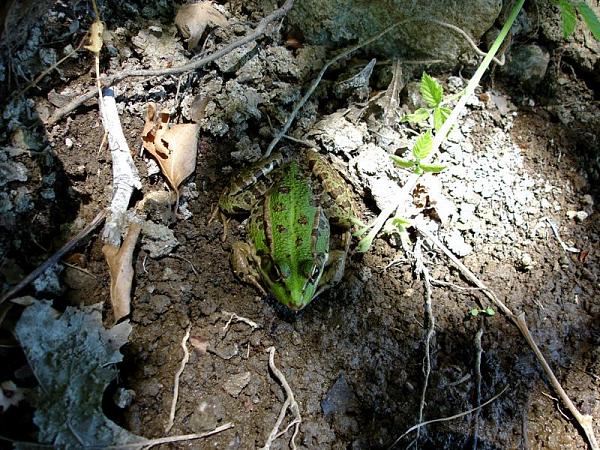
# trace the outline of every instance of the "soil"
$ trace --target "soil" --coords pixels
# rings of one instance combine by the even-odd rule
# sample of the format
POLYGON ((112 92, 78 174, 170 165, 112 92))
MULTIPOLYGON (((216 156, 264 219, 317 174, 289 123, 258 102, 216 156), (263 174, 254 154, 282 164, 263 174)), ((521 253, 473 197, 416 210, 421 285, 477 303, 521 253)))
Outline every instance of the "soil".
MULTIPOLYGON (((278 124, 317 72, 295 61, 286 75, 281 68, 268 69, 278 58, 298 56, 275 39, 262 40, 251 61, 271 77, 271 83, 247 81, 250 70, 223 71, 225 63, 211 65, 205 73, 182 79, 184 104, 203 88, 216 91, 204 122, 196 170, 187 184, 182 207, 192 214, 170 225, 179 244, 170 254, 154 259, 142 247, 136 251, 131 320, 133 328, 117 382, 105 395, 106 412, 113 420, 134 433, 148 438, 164 436, 173 393, 173 381, 183 356, 181 342, 188 325, 195 340, 208 343, 207 351, 193 350, 180 382, 178 406, 171 434, 200 433, 232 421, 234 428, 202 440, 161 446, 165 448, 259 448, 264 445, 285 400, 285 392, 269 370, 267 348, 276 347, 275 364, 283 372, 299 404, 302 421, 296 443, 305 449, 381 449, 390 447, 403 432, 418 423, 424 377, 426 324, 424 283, 417 276, 396 235, 378 237, 367 254, 352 253, 342 282, 295 315, 236 279, 229 265, 230 244, 245 237, 243 218, 232 218, 225 242, 221 223, 208 219, 232 173, 248 160, 255 143, 265 148, 270 139, 265 114, 278 124), (258 117, 236 104, 236 86, 250 86, 261 98, 258 117), (124 389, 132 391, 133 400, 122 410, 111 399, 124 389), (255 321, 257 330, 242 321, 230 320, 233 314, 255 321), (222 113, 229 95, 233 114, 222 113)), ((580 410, 596 418, 595 431, 599 435, 600 399, 600 217, 597 210, 600 148, 599 86, 583 63, 556 44, 545 80, 532 92, 499 75, 488 79, 471 103, 456 137, 444 149, 451 168, 441 178, 443 195, 457 208, 453 218, 444 223, 430 206, 422 212, 438 236, 457 253, 466 248, 461 260, 515 312, 523 312, 532 334, 565 389, 580 410), (545 218, 553 220, 563 242, 581 252, 564 251, 545 218)), ((422 420, 438 419, 469 410, 503 391, 501 396, 477 412, 420 428, 418 446, 424 449, 474 448, 485 449, 587 449, 583 435, 565 410, 519 331, 502 315, 472 317, 470 310, 490 306, 479 291, 457 289, 447 284, 433 287, 432 303, 435 332, 430 348, 431 373, 426 391, 422 420), (480 354, 475 339, 482 332, 480 354)), ((14 158, 28 169, 27 181, 14 180, 2 187, 6 193, 25 187, 33 199, 34 208, 7 211, 2 220, 2 281, 6 287, 34 268, 111 201, 111 155, 101 144, 103 132, 97 109, 92 103, 54 126, 26 128, 45 143, 35 153, 25 152, 14 158)), ((98 233, 65 262, 58 291, 42 290, 34 296, 54 299, 57 306, 105 303, 109 317, 109 275, 101 250, 103 241, 98 233)), ((120 106, 124 130, 131 149, 139 149, 146 100, 173 102, 178 85, 176 78, 124 81, 120 106)), ((62 79, 48 76, 31 99, 50 109, 48 92, 81 92, 91 85, 89 57, 65 63, 62 79)), ((301 114, 293 135, 300 138, 328 113, 349 107, 330 93, 334 79, 346 68, 338 68, 301 114)), ((465 287, 469 286, 438 249, 423 242, 424 261, 434 279, 465 287)), ((34 429, 26 424, 32 411, 25 405, 4 412, 0 433, 15 439, 36 440, 34 429)), ((355 195, 364 221, 371 221, 377 213, 376 199, 359 172, 355 195)), ((17 348, 7 346, 0 355, 11 362, 0 374, 10 380, 25 363, 17 348)), ((146 191, 165 189, 161 174, 148 175, 146 159, 135 157, 146 191)), ((158 13, 120 35, 123 43, 159 20, 166 31, 170 16, 158 13)), ((335 153, 347 172, 355 171, 360 148, 335 153)), ((347 125, 362 132, 363 145, 379 142, 371 128, 349 120, 347 125)), ((130 67, 146 63, 154 57, 137 49, 122 65, 130 67)), ((450 93, 458 74, 435 74, 450 93)), ((275 441, 272 448, 289 448, 291 430, 275 441)), ((108 27, 127 27, 117 9, 108 27)), ((398 441, 397 448, 406 448, 416 436, 414 432, 398 441)), ((306 47, 303 54, 320 55, 323 50, 306 47)), ((251 12, 233 8, 239 20, 251 12)), ((262 8, 254 8, 252 18, 263 16, 262 8)), ((323 149, 325 137, 315 137, 323 149)), ((314 58, 317 71, 322 57, 314 58)))

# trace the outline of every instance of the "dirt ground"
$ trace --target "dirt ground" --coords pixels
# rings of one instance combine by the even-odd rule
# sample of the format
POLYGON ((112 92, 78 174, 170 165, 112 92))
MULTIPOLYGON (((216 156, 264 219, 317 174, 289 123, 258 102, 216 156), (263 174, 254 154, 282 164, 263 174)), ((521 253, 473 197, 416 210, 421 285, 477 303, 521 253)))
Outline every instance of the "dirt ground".
MULTIPOLYGON (((201 433, 231 421, 235 427, 203 440, 161 446, 165 448, 262 448, 285 400, 285 393, 268 368, 268 348, 276 347, 275 361, 293 391, 303 418, 296 444, 307 449, 388 449, 405 430, 418 423, 423 386, 426 326, 424 286, 395 237, 378 237, 367 254, 352 253, 341 285, 325 293, 295 316, 235 278, 229 263, 231 244, 245 237, 243 218, 231 219, 227 240, 221 241, 222 224, 208 221, 219 195, 243 161, 253 144, 267 145, 270 139, 267 115, 276 129, 321 66, 323 49, 288 50, 278 40, 267 39, 245 61, 270 81, 255 81, 241 62, 233 72, 216 63, 195 76, 131 80, 121 83, 119 103, 126 139, 137 156, 147 100, 172 102, 180 82, 183 119, 187 100, 203 89, 211 92, 215 101, 203 125, 195 174, 186 184, 182 208, 191 214, 170 225, 178 244, 168 255, 153 259, 141 246, 136 252, 131 321, 133 327, 118 380, 105 394, 105 412, 121 426, 147 438, 164 436, 173 392, 173 379, 182 359, 181 341, 189 325, 194 339, 208 342, 208 352, 193 351, 182 375, 173 434, 201 433), (245 87, 261 97, 257 114, 236 104, 236 91, 245 87), (112 397, 125 388, 133 397, 124 409, 116 407, 112 397), (269 66, 283 56, 297 62, 287 68, 269 66), (257 329, 240 320, 227 325, 233 314, 255 321, 257 329), (303 69, 302 62, 312 58, 314 66, 303 69), (236 113, 221 112, 229 105, 236 113)), ((447 224, 428 217, 437 235, 452 249, 468 248, 460 260, 514 311, 524 313, 531 332, 563 386, 580 410, 595 417, 595 433, 600 434, 600 260, 599 171, 600 145, 599 84, 592 72, 598 61, 571 56, 569 48, 541 40, 552 52, 544 81, 534 89, 520 87, 498 73, 484 82, 459 126, 459 136, 443 149, 452 168, 441 177, 443 194, 458 210, 447 224), (581 252, 564 251, 546 219, 555 224, 563 242, 581 252), (458 230, 460 244, 451 244, 458 230)), ((475 435, 478 449, 587 449, 583 435, 565 411, 519 331, 502 315, 470 317, 469 310, 489 303, 479 291, 457 289, 448 284, 470 287, 439 250, 423 242, 424 261, 433 278, 447 283, 433 287, 432 298, 435 332, 430 348, 431 370, 424 403, 423 421, 446 417, 469 410, 506 389, 502 395, 480 411, 421 428, 417 445, 423 449, 473 448, 475 435), (476 336, 482 332, 479 354, 476 336)), ((110 153, 100 145, 104 131, 94 102, 54 125, 26 127, 43 144, 14 158, 28 170, 27 180, 14 179, 0 188, 9 193, 25 187, 33 202, 32 208, 5 210, 2 219, 2 284, 6 288, 34 268, 110 202, 112 186, 110 153)), ((109 278, 99 233, 68 258, 60 276, 60 289, 31 295, 54 299, 57 306, 103 303, 109 308, 109 278)), ((81 91, 92 83, 91 58, 84 56, 61 67, 62 74, 47 77, 30 98, 40 107, 51 109, 59 97, 81 91)), ((346 99, 332 98, 333 81, 347 69, 341 66, 324 80, 323 87, 302 112, 294 136, 300 137, 334 112, 349 108, 346 99)), ((124 28, 112 44, 130 46, 131 61, 120 52, 121 64, 132 67, 149 63, 154 56, 130 43, 153 23, 171 27, 167 13, 145 18, 130 29, 118 10, 107 22, 110 29, 124 28)), ((348 151, 329 148, 327 130, 313 138, 323 153, 332 152, 347 172, 360 173, 364 146, 373 144, 387 151, 366 118, 345 124, 362 135, 360 144, 348 151)), ((24 404, 1 413, 0 435, 35 442, 30 407, 24 404)), ((24 358, 5 329, 0 356, 9 362, 0 374, 29 388, 34 381, 23 370, 24 358)), ((354 194, 364 221, 372 221, 378 212, 375 195, 358 182, 354 194)), ((135 156, 145 191, 165 189, 161 174, 148 175, 147 158, 135 156)), ((433 72, 450 93, 459 73, 433 72)), ((258 18, 264 11, 231 7, 237 17, 258 18)), ((187 55, 177 37, 163 45, 180 45, 170 58, 175 62, 187 55)), ((273 448, 289 448, 291 431, 274 441, 273 448)), ((80 11, 66 12, 57 5, 63 25, 80 11)), ((417 434, 413 433, 399 441, 396 448, 407 448, 417 434)), ((117 57, 102 61, 114 71, 117 57)), ((414 81, 424 67, 414 68, 414 81)))

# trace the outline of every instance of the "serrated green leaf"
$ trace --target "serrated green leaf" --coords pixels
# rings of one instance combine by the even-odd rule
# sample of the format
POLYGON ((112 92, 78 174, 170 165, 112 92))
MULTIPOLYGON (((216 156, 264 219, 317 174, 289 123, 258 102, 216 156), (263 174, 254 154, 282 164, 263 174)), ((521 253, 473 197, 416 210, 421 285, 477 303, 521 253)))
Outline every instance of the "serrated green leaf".
POLYGON ((411 169, 415 166, 416 162, 411 160, 404 159, 394 155, 390 155, 390 158, 399 166, 403 168, 410 169, 411 169))
POLYGON ((441 103, 443 96, 443 89, 441 85, 434 79, 426 73, 424 72, 421 79, 420 88, 420 92, 423 98, 428 105, 433 108, 437 107, 441 103))
POLYGON ((420 163, 419 165, 423 172, 432 173, 439 173, 446 169, 448 165, 438 164, 434 164, 420 163))
POLYGON ((576 12, 574 5, 567 1, 563 0, 559 0, 558 4, 560 11, 561 16, 562 28, 564 38, 568 38, 575 30, 577 21, 576 12))
POLYGON ((471 309, 469 313, 471 316, 476 317, 479 315, 479 310, 475 309, 471 309))
POLYGON ((429 118, 430 114, 429 110, 425 108, 418 108, 414 113, 405 115, 401 118, 401 122, 415 123, 419 123, 425 121, 429 118))
POLYGON ((596 40, 600 41, 600 21, 594 12, 588 4, 584 2, 576 4, 577 9, 583 18, 584 21, 590 30, 592 34, 596 40))
POLYGON ((434 127, 437 132, 440 128, 441 128, 443 124, 451 114, 451 110, 449 108, 445 107, 438 107, 434 109, 433 117, 434 115, 434 127))
POLYGON ((419 161, 426 158, 430 153, 432 149, 433 139, 431 130, 428 130, 426 133, 418 137, 412 149, 413 156, 419 161))
POLYGON ((485 311, 488 316, 494 316, 495 314, 495 310, 491 307, 487 307, 485 311))

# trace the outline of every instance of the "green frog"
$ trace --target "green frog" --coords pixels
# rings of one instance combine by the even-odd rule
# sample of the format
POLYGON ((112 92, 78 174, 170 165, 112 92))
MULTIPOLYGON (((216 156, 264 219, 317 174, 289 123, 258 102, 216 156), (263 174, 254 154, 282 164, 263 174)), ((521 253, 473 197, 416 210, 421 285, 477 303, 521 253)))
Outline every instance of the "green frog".
POLYGON ((252 284, 263 294, 270 292, 283 304, 293 310, 301 310, 322 292, 338 283, 343 275, 351 239, 351 226, 357 221, 351 195, 339 173, 314 150, 308 150, 296 161, 286 162, 281 154, 275 154, 239 175, 223 193, 219 201, 219 209, 227 214, 250 213, 247 231, 247 242, 235 242, 232 247, 231 261, 234 272, 242 281, 252 284))

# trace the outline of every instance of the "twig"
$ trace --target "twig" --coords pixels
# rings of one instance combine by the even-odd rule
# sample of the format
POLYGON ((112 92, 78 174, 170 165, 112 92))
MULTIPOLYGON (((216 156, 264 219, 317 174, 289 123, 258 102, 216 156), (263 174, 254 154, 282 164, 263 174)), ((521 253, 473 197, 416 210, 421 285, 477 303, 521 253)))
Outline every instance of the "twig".
POLYGON ((101 105, 101 115, 104 128, 108 134, 108 142, 112 159, 113 193, 110 208, 111 215, 106 222, 103 233, 104 241, 114 246, 119 246, 121 242, 121 230, 124 215, 127 211, 134 188, 141 189, 141 182, 129 148, 122 129, 118 113, 113 89, 107 88, 103 91, 104 99, 101 105))
POLYGON ((12 297, 34 280, 50 267, 59 262, 62 257, 68 253, 79 244, 81 240, 94 230, 98 226, 102 223, 106 216, 106 213, 103 209, 88 225, 43 263, 28 275, 20 282, 0 298, 0 304, 12 297))
MULTIPOLYGON (((425 291, 424 314, 427 320, 427 331, 425 341, 425 351, 423 371, 424 379, 419 408, 419 423, 423 422, 423 416, 426 400, 426 393, 431 372, 431 357, 430 352, 431 342, 435 333, 435 316, 433 315, 431 293, 431 286, 429 272, 424 263, 422 252, 422 243, 420 239, 416 243, 413 254, 415 259, 415 273, 422 279, 425 291)), ((414 443, 418 445, 418 441, 420 434, 420 428, 418 428, 414 443)))
POLYGON ((592 450, 600 450, 595 435, 593 428, 593 419, 591 415, 585 415, 580 412, 574 404, 554 374, 552 370, 533 338, 527 326, 524 313, 516 315, 481 281, 465 266, 453 255, 451 251, 426 229, 422 224, 417 222, 414 225, 418 232, 420 233, 441 250, 460 271, 465 278, 477 286, 518 328, 537 358, 550 382, 564 404, 583 430, 592 450))
POLYGON ((174 381, 173 397, 168 422, 165 428, 165 432, 169 432, 172 427, 173 426, 178 398, 179 388, 179 384, 180 378, 189 360, 190 353, 187 348, 187 343, 189 339, 191 330, 191 323, 187 328, 186 332, 181 342, 181 346, 183 350, 184 354, 181 362, 180 367, 175 376, 174 381))
MULTIPOLYGON (((482 381, 481 368, 481 360, 483 352, 482 341, 484 322, 482 319, 480 322, 480 327, 475 336, 475 346, 477 351, 475 363, 476 381, 476 407, 481 403, 481 385, 482 381)), ((475 411, 474 420, 473 443, 472 449, 477 450, 479 427, 480 410, 475 411)))
MULTIPOLYGON (((229 53, 237 48, 255 40, 267 31, 267 27, 270 23, 283 17, 293 6, 294 0, 287 0, 282 6, 263 18, 252 32, 209 55, 180 66, 176 67, 160 69, 137 69, 125 70, 104 78, 100 80, 104 86, 108 86, 113 85, 129 77, 151 77, 177 74, 196 70, 211 62, 216 60, 229 53)), ((95 95, 95 88, 90 88, 87 92, 75 98, 61 108, 57 109, 48 120, 46 124, 51 125, 55 123, 90 99, 95 95)))
POLYGON ((411 432, 429 424, 453 420, 467 415, 472 413, 486 406, 494 401, 502 395, 508 389, 508 385, 497 394, 479 406, 457 414, 450 416, 431 420, 421 423, 415 425, 410 428, 395 440, 388 448, 388 450, 392 449, 401 439, 411 432))
POLYGON ((274 364, 275 347, 268 348, 269 353, 269 367, 277 379, 284 389, 286 394, 286 399, 282 407, 276 423, 268 437, 266 443, 260 450, 269 450, 274 440, 283 433, 279 433, 279 429, 288 409, 290 410, 294 417, 293 421, 286 428, 284 432, 287 432, 292 425, 294 426, 294 432, 292 436, 290 444, 292 449, 296 450, 295 439, 299 431, 302 420, 298 404, 295 399, 294 395, 284 375, 274 364))
POLYGON ((197 433, 184 435, 180 435, 140 441, 121 445, 98 447, 99 448, 110 450, 123 450, 133 448, 143 448, 148 449, 154 446, 164 444, 205 438, 234 427, 233 423, 229 422, 210 431, 203 433, 197 433))

